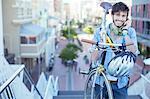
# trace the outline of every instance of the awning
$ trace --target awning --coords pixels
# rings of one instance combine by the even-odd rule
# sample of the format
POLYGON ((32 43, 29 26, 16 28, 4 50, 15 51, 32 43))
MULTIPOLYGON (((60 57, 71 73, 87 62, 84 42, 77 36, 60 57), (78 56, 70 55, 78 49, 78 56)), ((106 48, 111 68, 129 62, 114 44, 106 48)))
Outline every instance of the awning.
POLYGON ((42 27, 38 25, 30 23, 31 24, 23 24, 20 29, 20 35, 23 36, 36 36, 40 34, 40 33, 44 33, 45 29, 42 27))

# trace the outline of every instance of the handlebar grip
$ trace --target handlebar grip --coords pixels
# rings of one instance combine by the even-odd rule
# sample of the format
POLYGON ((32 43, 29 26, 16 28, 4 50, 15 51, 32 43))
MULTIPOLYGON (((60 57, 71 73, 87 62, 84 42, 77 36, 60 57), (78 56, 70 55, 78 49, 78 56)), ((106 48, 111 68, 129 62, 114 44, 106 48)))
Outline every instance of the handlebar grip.
MULTIPOLYGON (((118 44, 108 43, 99 43, 99 45, 103 45, 114 46, 123 46, 122 44, 118 44)), ((85 39, 81 39, 82 42, 85 42, 91 44, 96 44, 98 43, 92 40, 85 39)), ((124 46, 129 46, 134 44, 132 43, 127 43, 129 44, 125 44, 124 46)))
POLYGON ((125 44, 125 46, 129 46, 134 44, 132 43, 128 43, 130 44, 125 44))
POLYGON ((91 40, 85 39, 81 39, 82 42, 85 42, 91 44, 96 44, 96 42, 91 40))

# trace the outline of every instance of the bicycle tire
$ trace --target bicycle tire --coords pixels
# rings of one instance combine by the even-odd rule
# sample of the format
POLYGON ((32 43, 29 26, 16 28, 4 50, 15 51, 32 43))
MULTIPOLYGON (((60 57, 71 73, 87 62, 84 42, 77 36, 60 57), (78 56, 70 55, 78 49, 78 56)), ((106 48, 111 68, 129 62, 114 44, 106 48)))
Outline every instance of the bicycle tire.
MULTIPOLYGON (((93 88, 88 90, 88 86, 90 85, 87 84, 91 83, 94 84, 96 83, 90 80, 94 78, 91 77, 95 77, 94 76, 97 72, 96 71, 98 70, 95 69, 93 70, 89 73, 89 74, 85 83, 84 94, 84 99, 96 99, 98 98, 95 98, 99 96, 95 96, 94 91, 94 87, 91 86, 93 88), (90 92, 88 94, 88 91, 92 91, 90 92), (88 98, 89 96, 90 93, 90 98, 88 98)), ((106 86, 108 94, 109 99, 113 99, 113 95, 111 86, 104 72, 101 72, 101 73, 104 78, 104 82, 106 86)), ((101 74, 97 75, 96 76, 96 77, 100 75, 101 74)))

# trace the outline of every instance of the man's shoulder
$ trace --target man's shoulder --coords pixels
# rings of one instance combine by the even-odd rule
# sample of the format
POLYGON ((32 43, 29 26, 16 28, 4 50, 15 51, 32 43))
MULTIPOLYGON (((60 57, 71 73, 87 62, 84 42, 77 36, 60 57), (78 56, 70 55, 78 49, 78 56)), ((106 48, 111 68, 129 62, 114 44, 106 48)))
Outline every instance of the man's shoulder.
POLYGON ((133 27, 129 27, 128 29, 128 33, 130 36, 133 35, 131 36, 136 35, 136 32, 134 28, 133 27))
POLYGON ((135 32, 135 29, 133 27, 129 27, 128 30, 130 32, 135 32))

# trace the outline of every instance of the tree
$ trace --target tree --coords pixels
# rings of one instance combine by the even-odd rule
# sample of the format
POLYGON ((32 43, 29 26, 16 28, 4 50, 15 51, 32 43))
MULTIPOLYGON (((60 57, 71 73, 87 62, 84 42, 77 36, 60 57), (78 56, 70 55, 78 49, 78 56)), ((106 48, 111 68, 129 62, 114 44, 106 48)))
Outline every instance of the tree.
POLYGON ((67 62, 69 61, 72 61, 78 57, 77 53, 79 50, 82 51, 82 49, 76 45, 72 43, 71 43, 67 44, 67 45, 61 52, 59 56, 65 64, 67 62))
POLYGON ((74 28, 71 28, 65 27, 60 31, 62 32, 64 37, 68 39, 73 39, 77 37, 77 34, 74 28))

